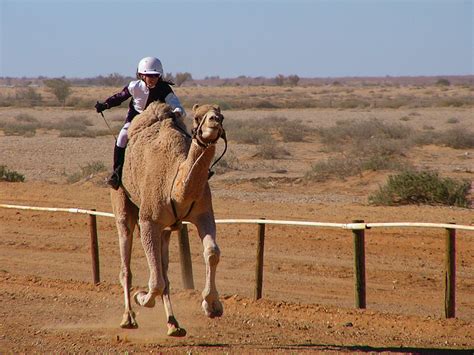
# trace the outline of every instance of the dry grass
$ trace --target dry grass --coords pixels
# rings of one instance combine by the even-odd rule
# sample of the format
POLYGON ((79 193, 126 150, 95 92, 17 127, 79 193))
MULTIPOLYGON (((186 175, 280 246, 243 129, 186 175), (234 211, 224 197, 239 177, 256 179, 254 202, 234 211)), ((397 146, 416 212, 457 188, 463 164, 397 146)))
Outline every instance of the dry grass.
MULTIPOLYGON (((380 108, 395 109, 399 108, 436 107, 470 107, 474 106, 473 87, 468 85, 453 85, 446 87, 437 85, 425 86, 367 86, 355 84, 351 86, 334 85, 312 86, 297 86, 289 88, 284 86, 256 86, 174 87, 175 91, 181 99, 185 106, 190 107, 195 103, 217 103, 225 110, 247 109, 306 108, 338 108, 345 109, 380 108)), ((6 107, 59 106, 56 98, 43 87, 33 88, 22 88, 8 87, 2 89, 0 96, 0 106, 6 107)), ((65 105, 77 109, 92 108, 97 100, 101 101, 122 89, 122 87, 72 87, 72 92, 65 105)))

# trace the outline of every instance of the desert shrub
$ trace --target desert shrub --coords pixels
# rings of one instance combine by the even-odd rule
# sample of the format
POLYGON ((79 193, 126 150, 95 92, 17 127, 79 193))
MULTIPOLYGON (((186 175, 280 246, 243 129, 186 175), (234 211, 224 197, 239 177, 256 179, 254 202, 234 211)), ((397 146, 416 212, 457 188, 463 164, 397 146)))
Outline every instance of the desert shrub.
POLYGON ((397 98, 381 100, 383 101, 379 102, 378 103, 377 107, 382 108, 380 107, 386 108, 397 109, 401 107, 408 106, 420 106, 418 105, 412 105, 413 103, 413 98, 409 97, 397 97, 397 98))
POLYGON ((254 105, 255 108, 264 109, 270 109, 277 108, 279 107, 270 101, 268 100, 258 100, 254 105))
POLYGON ((268 121, 273 122, 274 127, 281 137, 284 142, 303 142, 305 137, 306 136, 314 131, 314 130, 309 127, 305 125, 299 120, 289 120, 284 117, 275 117, 271 116, 267 118, 268 121))
POLYGON ((339 157, 335 157, 322 161, 317 162, 311 166, 310 170, 305 173, 304 178, 310 181, 326 181, 334 178, 343 179, 352 176, 360 175, 364 171, 370 170, 374 171, 385 170, 401 170, 406 169, 408 165, 391 156, 386 156, 382 154, 357 155, 352 152, 347 155, 343 155, 339 157))
POLYGON ((228 139, 233 140, 240 143, 249 144, 258 144, 263 141, 265 137, 269 135, 268 128, 265 123, 263 119, 254 120, 249 119, 245 120, 230 120, 225 123, 227 135, 228 139))
POLYGON ((19 90, 16 94, 15 98, 17 103, 18 103, 18 106, 23 106, 28 107, 41 105, 42 103, 42 98, 41 94, 37 93, 35 89, 31 87, 26 87, 28 88, 23 88, 19 90))
POLYGON ((457 149, 467 149, 474 148, 474 132, 468 129, 459 127, 458 128, 454 128, 442 133, 439 139, 440 143, 452 148, 457 149))
POLYGON ((0 165, 0 181, 17 182, 24 182, 25 178, 26 177, 22 174, 18 173, 19 172, 9 170, 6 165, 0 165))
POLYGON ((368 121, 353 122, 347 121, 337 121, 335 127, 321 128, 318 131, 322 141, 330 151, 344 152, 343 156, 314 164, 306 174, 308 180, 322 181, 331 178, 343 178, 359 174, 367 170, 377 171, 382 170, 400 170, 406 167, 402 160, 408 148, 414 144, 411 132, 408 128, 399 124, 386 124, 375 119, 368 121))
POLYGON ((459 123, 459 119, 454 117, 450 117, 452 118, 448 118, 446 122, 450 124, 455 124, 459 123))
POLYGON ((438 101, 436 104, 441 107, 461 107, 465 105, 468 105, 472 104, 472 99, 455 97, 451 98, 446 98, 438 101))
POLYGON ((55 129, 60 131, 59 136, 62 137, 94 137, 97 135, 95 133, 87 128, 94 125, 87 117, 83 116, 71 116, 55 122, 51 122, 44 125, 47 129, 55 129))
POLYGON ((434 131, 434 127, 430 126, 425 126, 422 128, 426 131, 421 132, 417 132, 417 133, 412 135, 411 140, 411 142, 415 145, 421 146, 422 145, 435 144, 439 144, 441 134, 434 131))
POLYGON ((468 207, 469 202, 467 198, 471 183, 467 180, 461 181, 449 178, 443 178, 439 176, 437 172, 423 171, 419 172, 415 171, 406 171, 399 174, 389 176, 387 184, 379 188, 379 191, 369 196, 369 202, 378 205, 393 205, 416 204, 437 204, 464 207, 468 207))
POLYGON ((265 140, 262 144, 258 145, 256 154, 255 156, 259 157, 266 160, 275 159, 290 155, 290 154, 287 150, 272 139, 267 139, 269 140, 265 140))
POLYGON ((82 138, 80 137, 87 138, 95 138, 97 135, 95 131, 92 131, 88 129, 83 129, 85 130, 72 128, 70 129, 64 129, 60 131, 59 136, 63 138, 67 137, 72 138, 82 138))
POLYGON ((337 103, 335 106, 341 108, 345 109, 358 108, 364 108, 370 106, 370 103, 364 100, 360 99, 347 99, 337 103))
POLYGON ((231 170, 240 170, 244 167, 236 156, 233 151, 229 150, 214 167, 214 170, 218 173, 224 173, 231 170))
POLYGON ((72 174, 67 177, 68 184, 69 183, 74 183, 79 181, 84 178, 91 177, 106 170, 105 164, 103 162, 99 161, 94 161, 92 162, 80 167, 80 171, 72 174))
POLYGON ((348 157, 337 157, 339 158, 328 159, 324 161, 319 161, 312 165, 309 171, 305 173, 304 178, 307 180, 320 182, 328 180, 332 178, 344 179, 347 177, 357 175, 361 173, 360 167, 358 163, 353 159, 348 157))
POLYGON ((15 122, 3 122, 0 124, 0 128, 3 129, 5 136, 19 136, 30 137, 35 136, 37 129, 41 127, 40 122, 35 118, 27 114, 20 114, 15 117, 15 122))
POLYGON ((316 129, 319 135, 323 144, 326 144, 331 150, 339 150, 343 144, 365 141, 378 138, 384 140, 390 139, 397 140, 401 140, 409 137, 411 130, 407 127, 400 124, 388 124, 373 118, 372 120, 362 121, 340 121, 334 126, 316 129))
POLYGON ((92 99, 83 98, 77 97, 70 97, 67 101, 67 105, 75 108, 84 109, 92 109, 96 103, 96 100, 92 99))
POLYGON ((251 144, 264 144, 268 138, 275 134, 281 138, 285 142, 299 142, 303 141, 305 136, 314 131, 311 128, 305 125, 300 121, 294 120, 290 120, 284 117, 272 116, 258 119, 236 120, 229 120, 226 124, 226 130, 228 133, 228 138, 236 141, 240 143, 251 144))
POLYGON ((7 136, 18 136, 31 137, 35 136, 36 133, 36 129, 40 127, 38 123, 27 123, 7 122, 3 127, 4 134, 7 136))
POLYGON ((19 115, 15 116, 15 120, 19 122, 30 123, 34 123, 39 125, 39 120, 34 117, 28 114, 17 114, 19 115))

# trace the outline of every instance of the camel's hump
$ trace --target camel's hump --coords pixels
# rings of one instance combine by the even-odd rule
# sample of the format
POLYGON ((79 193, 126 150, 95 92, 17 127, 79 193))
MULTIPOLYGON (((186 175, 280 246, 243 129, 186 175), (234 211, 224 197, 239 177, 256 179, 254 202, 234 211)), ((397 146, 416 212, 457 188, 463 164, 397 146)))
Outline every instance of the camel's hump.
POLYGON ((175 113, 173 113, 171 106, 164 103, 157 102, 153 102, 140 114, 134 118, 128 130, 128 135, 131 140, 136 135, 140 134, 141 132, 154 135, 158 134, 162 125, 168 123, 168 125, 173 126, 180 123, 185 124, 175 118, 175 113))

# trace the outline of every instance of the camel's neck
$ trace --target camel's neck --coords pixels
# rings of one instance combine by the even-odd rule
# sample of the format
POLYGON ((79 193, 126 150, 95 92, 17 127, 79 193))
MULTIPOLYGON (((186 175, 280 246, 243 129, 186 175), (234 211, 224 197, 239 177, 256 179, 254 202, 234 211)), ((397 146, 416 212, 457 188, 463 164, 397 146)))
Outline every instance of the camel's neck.
POLYGON ((189 150, 186 160, 180 165, 173 189, 173 199, 177 202, 182 202, 185 200, 195 200, 201 196, 208 180, 208 172, 216 149, 214 144, 206 148, 200 146, 194 141, 193 141, 189 150))

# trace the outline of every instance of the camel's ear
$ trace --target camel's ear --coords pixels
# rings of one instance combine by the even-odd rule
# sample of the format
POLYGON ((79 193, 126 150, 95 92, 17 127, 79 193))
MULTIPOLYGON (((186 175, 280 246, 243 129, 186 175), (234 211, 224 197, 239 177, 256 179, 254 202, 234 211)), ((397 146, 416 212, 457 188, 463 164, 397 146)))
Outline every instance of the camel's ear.
POLYGON ((192 111, 195 112, 196 112, 196 111, 199 107, 201 105, 195 104, 194 104, 192 108, 192 111))
POLYGON ((221 113, 220 106, 218 105, 214 105, 213 108, 219 113, 221 113))

